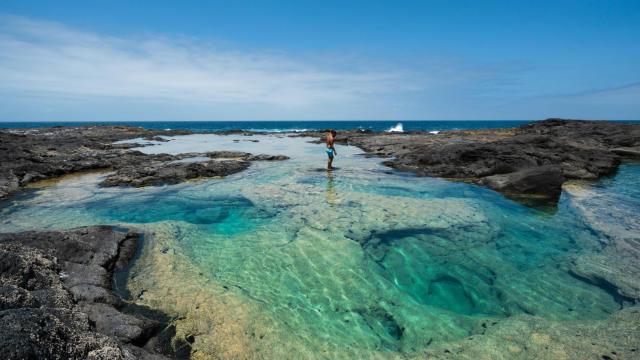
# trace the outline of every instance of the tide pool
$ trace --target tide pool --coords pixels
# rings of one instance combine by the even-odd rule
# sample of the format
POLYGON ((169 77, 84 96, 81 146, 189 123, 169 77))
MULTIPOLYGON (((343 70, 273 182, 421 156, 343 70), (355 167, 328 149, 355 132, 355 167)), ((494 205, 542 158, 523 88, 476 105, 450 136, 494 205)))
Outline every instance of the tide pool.
MULTIPOLYGON (((147 233, 140 257, 130 270, 127 287, 135 302, 155 307, 176 316, 178 336, 194 335, 194 357, 293 359, 306 358, 403 358, 417 356, 428 347, 481 333, 486 324, 525 314, 557 322, 603 319, 623 307, 626 300, 605 288, 587 283, 568 272, 568 264, 577 257, 601 251, 602 229, 593 226, 593 220, 564 194, 556 211, 550 212, 527 208, 492 191, 472 185, 394 172, 380 164, 380 159, 366 157, 355 147, 339 146, 335 172, 327 172, 324 145, 311 143, 309 138, 278 136, 236 136, 188 135, 139 149, 149 153, 175 153, 229 150, 288 155, 291 159, 283 162, 254 162, 248 170, 222 179, 204 179, 171 186, 140 188, 98 188, 104 173, 84 174, 36 186, 0 205, 0 232, 40 229, 65 228, 96 224, 117 224, 147 233)), ((639 165, 624 165, 618 175, 595 184, 582 184, 609 195, 591 199, 590 207, 609 206, 605 201, 616 193, 624 211, 636 211, 640 208, 635 187, 639 165)), ((608 216, 611 225, 624 223, 626 216, 608 216)))

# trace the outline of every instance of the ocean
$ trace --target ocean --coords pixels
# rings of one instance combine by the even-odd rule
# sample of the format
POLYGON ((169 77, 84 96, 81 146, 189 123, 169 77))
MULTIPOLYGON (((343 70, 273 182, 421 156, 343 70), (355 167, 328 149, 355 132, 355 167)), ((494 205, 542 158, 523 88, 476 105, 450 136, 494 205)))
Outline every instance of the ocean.
MULTIPOLYGON (((534 121, 532 120, 430 120, 390 121, 356 120, 341 121, 331 120, 319 120, 309 121, 305 120, 283 121, 245 121, 128 121, 106 122, 67 122, 63 121, 53 122, 0 122, 0 128, 22 128, 56 126, 109 125, 122 125, 137 126, 149 129, 187 130, 197 132, 236 130, 244 130, 266 132, 295 132, 311 130, 337 129, 335 130, 358 129, 377 131, 435 131, 480 129, 517 127, 534 121)), ((617 122, 632 123, 640 123, 640 120, 622 120, 617 122)))

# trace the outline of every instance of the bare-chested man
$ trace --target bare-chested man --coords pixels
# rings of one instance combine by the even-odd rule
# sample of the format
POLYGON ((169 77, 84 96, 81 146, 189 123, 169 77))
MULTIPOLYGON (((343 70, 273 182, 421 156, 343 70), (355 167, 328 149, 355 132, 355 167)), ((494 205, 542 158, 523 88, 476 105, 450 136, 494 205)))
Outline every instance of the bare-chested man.
POLYGON ((327 133, 326 142, 326 150, 328 157, 328 161, 327 170, 333 170, 332 163, 334 158, 337 154, 337 152, 334 147, 334 142, 337 134, 335 130, 331 130, 327 133))

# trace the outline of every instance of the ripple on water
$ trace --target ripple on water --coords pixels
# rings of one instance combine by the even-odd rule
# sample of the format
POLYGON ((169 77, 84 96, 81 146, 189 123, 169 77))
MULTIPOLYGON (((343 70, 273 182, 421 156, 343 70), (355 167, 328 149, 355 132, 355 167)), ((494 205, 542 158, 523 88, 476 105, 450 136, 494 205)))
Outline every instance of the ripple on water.
POLYGON ((183 194, 170 192, 165 193, 161 192, 130 197, 129 199, 111 198, 85 203, 84 207, 87 211, 112 221, 128 223, 149 223, 163 221, 182 221, 192 224, 205 226, 211 231, 227 235, 232 235, 252 230, 263 221, 271 217, 271 214, 258 208, 247 198, 240 196, 189 198, 183 194))
MULTIPOLYGON (((254 164, 248 171, 226 179, 150 189, 99 189, 96 182, 65 189, 64 184, 36 194, 36 198, 17 199, 3 211, 4 222, 21 225, 21 229, 53 226, 79 218, 82 224, 103 223, 138 224, 152 235, 132 271, 131 289, 137 300, 181 315, 177 331, 185 336, 195 334, 194 348, 203 356, 237 358, 389 358, 415 354, 439 342, 458 340, 480 331, 482 323, 524 313, 559 321, 604 318, 621 306, 607 291, 570 276, 566 268, 576 254, 596 252, 599 239, 572 207, 561 206, 556 213, 547 214, 524 208, 490 191, 465 184, 382 173, 377 160, 359 157, 354 149, 346 148, 337 159, 342 169, 333 173, 311 171, 325 162, 322 146, 305 143, 303 139, 286 139, 297 147, 285 149, 278 141, 262 139, 252 146, 261 152, 272 143, 289 152, 293 160, 276 164, 254 164), (74 201, 51 201, 69 194, 83 194, 74 201)), ((605 220, 620 222, 615 216, 605 220)))

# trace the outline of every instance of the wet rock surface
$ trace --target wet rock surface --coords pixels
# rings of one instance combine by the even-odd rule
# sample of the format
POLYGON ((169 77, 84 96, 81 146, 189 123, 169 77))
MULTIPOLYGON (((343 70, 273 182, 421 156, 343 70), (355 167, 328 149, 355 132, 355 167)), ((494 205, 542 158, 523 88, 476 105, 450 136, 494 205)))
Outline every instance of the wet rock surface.
POLYGON ((139 138, 168 141, 160 136, 188 135, 189 131, 177 131, 151 130, 128 126, 82 126, 80 127, 54 127, 48 128, 0 130, 0 198, 12 193, 20 187, 35 181, 52 178, 75 172, 100 169, 111 169, 117 171, 102 184, 106 186, 141 186, 173 184, 200 177, 225 176, 244 170, 250 165, 247 161, 261 161, 286 160, 287 156, 275 155, 253 155, 248 153, 227 151, 173 155, 162 154, 150 155, 131 149, 143 145, 131 143, 113 143, 120 140, 139 138), (174 161, 196 156, 202 156, 210 158, 199 163, 174 163, 174 161), (213 162, 208 160, 222 158, 234 158, 227 161, 213 162))
POLYGON ((190 132, 178 131, 154 131, 136 127, 122 126, 83 126, 81 127, 58 127, 27 129, 0 129, 0 197, 5 196, 22 186, 34 181, 51 178, 75 172, 88 170, 110 168, 126 165, 132 165, 147 161, 148 156, 138 151, 128 151, 132 144, 112 144, 119 140, 162 135, 166 136, 187 134, 190 132))
POLYGON ((226 176, 242 171, 249 167, 249 162, 234 160, 225 160, 221 161, 213 160, 199 163, 154 163, 143 166, 127 166, 118 170, 113 174, 108 176, 101 184, 103 186, 133 186, 138 187, 180 183, 191 179, 207 177, 226 176))
POLYGON ((585 247, 594 247, 596 251, 578 253, 568 266, 568 271, 574 276, 585 281, 608 289, 622 300, 628 302, 640 302, 640 219, 637 215, 637 209, 625 205, 621 197, 634 196, 630 194, 618 194, 604 187, 586 187, 579 184, 568 184, 565 188, 570 205, 578 211, 588 223, 594 232, 598 234, 599 242, 594 244, 585 244, 585 247))
MULTIPOLYGON (((474 182, 508 195, 522 196, 533 195, 553 203, 557 201, 564 181, 573 179, 594 180, 614 172, 623 158, 637 158, 640 153, 640 126, 613 122, 549 119, 512 129, 453 131, 443 131, 436 135, 426 132, 398 133, 374 133, 358 131, 339 132, 338 142, 358 146, 368 153, 390 158, 384 164, 394 168, 413 172, 419 175, 457 179, 474 182)), ((304 136, 325 137, 322 132, 306 132, 304 136)))
POLYGON ((249 153, 229 151, 216 151, 201 153, 185 153, 177 155, 163 155, 163 161, 154 161, 155 156, 150 156, 151 161, 145 164, 139 164, 121 167, 115 173, 110 175, 102 182, 100 186, 131 186, 138 187, 177 184, 191 179, 228 176, 243 171, 249 167, 251 161, 276 161, 287 160, 288 157, 281 155, 269 155, 265 154, 253 155, 249 153), (190 162, 189 159, 208 159, 203 161, 190 162))
POLYGON ((461 341, 436 345, 413 358, 444 359, 638 359, 640 350, 637 340, 640 336, 640 308, 636 306, 623 309, 606 319, 597 321, 570 321, 561 323, 526 315, 514 317, 501 321, 485 321, 479 334, 471 336, 461 341))
POLYGON ((43 358, 52 359, 126 359, 175 357, 174 347, 166 333, 174 331, 167 317, 150 309, 145 309, 145 314, 157 313, 153 319, 126 305, 112 290, 112 275, 132 258, 139 235, 125 230, 107 226, 93 226, 64 231, 29 232, 0 235, 0 357, 7 359, 43 358))

